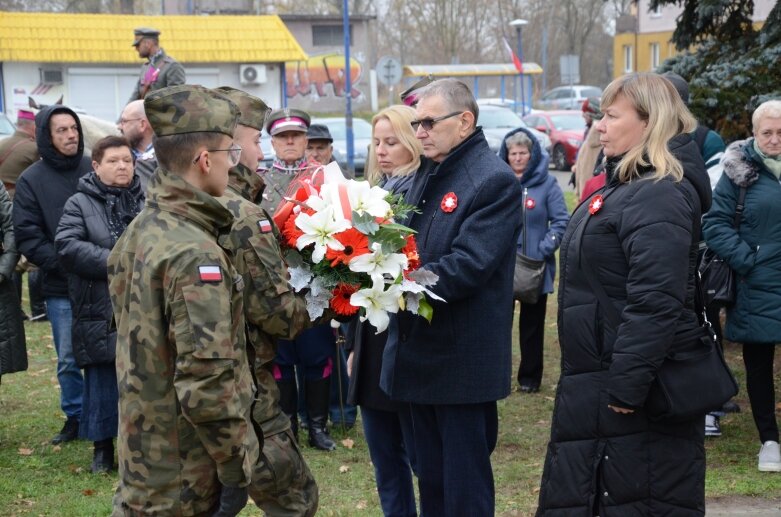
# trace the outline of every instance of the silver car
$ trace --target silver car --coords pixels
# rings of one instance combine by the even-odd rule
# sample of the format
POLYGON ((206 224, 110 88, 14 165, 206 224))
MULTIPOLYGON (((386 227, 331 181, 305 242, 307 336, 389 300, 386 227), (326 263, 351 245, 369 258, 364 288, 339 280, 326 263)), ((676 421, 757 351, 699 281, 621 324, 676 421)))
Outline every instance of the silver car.
POLYGON ((552 89, 545 93, 536 104, 539 109, 546 110, 576 110, 581 109, 582 104, 587 98, 592 97, 600 98, 602 93, 601 89, 594 86, 579 85, 563 86, 552 89))
POLYGON ((498 153, 502 143, 508 132, 521 127, 528 129, 537 139, 542 147, 550 154, 551 148, 551 141, 548 135, 530 127, 515 113, 509 109, 500 107, 483 105, 479 107, 478 125, 482 127, 485 136, 491 150, 498 153))
MULTIPOLYGON (((357 118, 352 118, 354 160, 355 176, 363 176, 367 158, 368 152, 372 137, 372 127, 370 123, 363 119, 357 118)), ((329 117, 327 118, 316 118, 311 120, 312 124, 321 124, 327 126, 333 139, 333 159, 336 160, 343 171, 347 171, 347 153, 346 130, 346 120, 342 117, 329 117)))

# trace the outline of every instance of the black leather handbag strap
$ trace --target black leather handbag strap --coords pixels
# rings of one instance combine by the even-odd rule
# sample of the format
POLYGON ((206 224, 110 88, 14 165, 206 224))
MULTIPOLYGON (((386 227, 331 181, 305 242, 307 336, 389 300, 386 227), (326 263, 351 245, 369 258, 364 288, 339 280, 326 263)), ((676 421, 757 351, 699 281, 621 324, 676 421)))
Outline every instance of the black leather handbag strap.
POLYGON ((733 223, 734 228, 737 230, 739 229, 742 217, 743 212, 745 207, 745 200, 747 192, 747 187, 743 185, 740 189, 738 200, 736 205, 736 209, 734 218, 733 223))

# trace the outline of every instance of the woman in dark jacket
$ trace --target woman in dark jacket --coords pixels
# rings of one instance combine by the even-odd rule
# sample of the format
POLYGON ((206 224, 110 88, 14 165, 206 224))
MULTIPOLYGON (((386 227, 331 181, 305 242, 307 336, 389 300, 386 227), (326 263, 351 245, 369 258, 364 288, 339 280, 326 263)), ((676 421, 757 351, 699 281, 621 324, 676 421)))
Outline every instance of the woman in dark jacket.
POLYGON ((666 356, 684 346, 675 337, 700 326, 695 304, 695 277, 700 214, 710 206, 710 186, 700 151, 688 135, 697 124, 669 81, 656 74, 626 74, 609 85, 602 95, 603 118, 596 126, 607 160, 608 184, 576 209, 562 243, 558 327, 562 353, 561 370, 539 498, 538 516, 581 515, 617 516, 704 515, 705 462, 702 415, 685 421, 651 420, 643 409, 652 383, 666 356), (621 317, 619 326, 610 324, 614 311, 621 317), (600 296, 612 305, 610 314, 599 301, 600 296))
MULTIPOLYGON (((383 512, 386 517, 408 517, 417 515, 411 468, 414 462, 411 419, 405 404, 392 401, 379 387, 380 374, 387 333, 375 334, 375 329, 370 325, 355 321, 350 324, 347 331, 348 367, 350 378, 348 403, 360 405, 364 432, 375 472, 376 482, 383 512)), ((415 111, 408 106, 395 105, 380 111, 372 120, 373 129, 367 169, 367 180, 397 194, 405 194, 420 163, 421 145, 416 138, 410 124, 415 117, 415 111)))
POLYGON ((118 399, 115 360, 116 333, 107 282, 107 259, 111 249, 130 222, 143 206, 143 195, 138 177, 134 176, 132 156, 128 142, 123 137, 109 136, 97 142, 92 153, 92 164, 94 171, 81 179, 76 193, 66 202, 56 235, 55 242, 61 264, 68 273, 68 290, 73 313, 72 335, 74 354, 78 366, 84 369, 84 389, 80 437, 94 442, 94 454, 91 468, 94 473, 112 470, 114 457, 113 438, 117 436, 118 414, 118 399))
POLYGON ((19 256, 16 247, 13 229, 12 216, 12 204, 9 195, 4 186, 0 183, 0 376, 15 372, 27 370, 27 362, 26 345, 21 306, 13 280, 13 275, 19 256))
POLYGON ((704 219, 703 233, 709 247, 722 258, 738 275, 736 302, 728 308, 724 336, 731 341, 743 343, 743 358, 746 370, 746 384, 753 415, 761 443, 758 465, 760 471, 781 471, 781 452, 779 448, 779 431, 775 414, 776 406, 773 373, 775 345, 781 341, 781 203, 781 104, 781 100, 764 102, 752 115, 753 138, 732 143, 727 149, 723 158, 724 173, 715 188, 713 206, 704 219), (743 214, 739 229, 734 228, 734 217, 741 187, 746 188, 743 214))
POLYGON ((506 135, 498 155, 511 166, 523 189, 524 203, 523 225, 518 241, 518 252, 531 258, 546 261, 545 273, 538 301, 533 304, 521 302, 519 322, 519 335, 521 358, 517 379, 522 392, 531 393, 539 391, 543 370, 543 352, 544 330, 548 294, 553 292, 556 265, 555 255, 569 220, 569 215, 558 180, 548 173, 550 158, 530 131, 520 127, 506 135))

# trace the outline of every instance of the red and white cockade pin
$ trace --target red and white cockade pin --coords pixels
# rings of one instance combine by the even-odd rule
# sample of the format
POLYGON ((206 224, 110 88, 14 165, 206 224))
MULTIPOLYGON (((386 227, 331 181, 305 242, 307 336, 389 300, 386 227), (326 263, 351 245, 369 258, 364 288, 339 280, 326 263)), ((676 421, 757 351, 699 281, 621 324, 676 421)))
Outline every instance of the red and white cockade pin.
POLYGON ((458 204, 458 200, 456 194, 453 192, 448 192, 443 198, 440 205, 441 209, 445 212, 449 213, 454 211, 458 204))
POLYGON ((589 212, 592 215, 596 214, 604 205, 603 197, 600 195, 595 195, 591 200, 588 206, 589 212))
POLYGON ((526 209, 528 209, 530 210, 535 208, 536 206, 536 201, 532 198, 527 198, 525 203, 526 209))
POLYGON ((211 283, 218 283, 222 282, 222 275, 221 268, 216 265, 203 265, 198 267, 199 277, 202 282, 211 283))

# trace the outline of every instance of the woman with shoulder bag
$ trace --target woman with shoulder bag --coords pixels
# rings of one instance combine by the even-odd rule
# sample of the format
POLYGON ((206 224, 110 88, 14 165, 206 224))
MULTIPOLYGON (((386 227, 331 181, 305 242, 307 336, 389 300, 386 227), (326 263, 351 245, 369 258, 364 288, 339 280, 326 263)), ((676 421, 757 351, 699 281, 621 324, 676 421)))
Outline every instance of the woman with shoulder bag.
MULTIPOLYGON (((499 152, 500 157, 509 164, 522 186, 524 194, 523 225, 519 236, 517 254, 539 261, 544 269, 531 297, 516 296, 521 306, 519 321, 519 335, 521 358, 517 379, 523 393, 533 393, 539 391, 542 379, 544 330, 548 294, 553 292, 556 265, 555 256, 569 219, 569 215, 561 189, 555 177, 548 173, 550 158, 530 131, 525 128, 519 128, 510 132, 505 138, 499 152)), ((523 273, 517 269, 523 266, 516 265, 516 275, 523 273)))
POLYGON ((753 415, 761 444, 758 462, 759 471, 781 471, 781 453, 779 449, 779 430, 775 414, 776 409, 774 375, 775 345, 781 341, 781 204, 781 104, 780 100, 771 100, 760 105, 752 114, 753 138, 730 143, 723 158, 724 171, 714 191, 713 206, 704 219, 703 233, 708 247, 726 262, 737 276, 735 303, 728 307, 724 336, 727 340, 743 343, 743 358, 746 370, 746 384, 753 415), (737 229, 733 223, 736 207, 743 187, 745 196, 742 221, 737 229))
POLYGON ((603 119, 596 124, 607 161, 607 184, 576 209, 562 242, 558 324, 562 364, 540 493, 538 515, 654 515, 704 516, 705 457, 702 424, 704 413, 682 419, 651 418, 646 405, 654 383, 669 355, 688 348, 691 341, 680 336, 699 332, 700 323, 695 304, 695 282, 699 219, 712 200, 708 178, 698 147, 688 135, 697 124, 668 79, 649 73, 634 73, 614 80, 602 94, 603 119))

